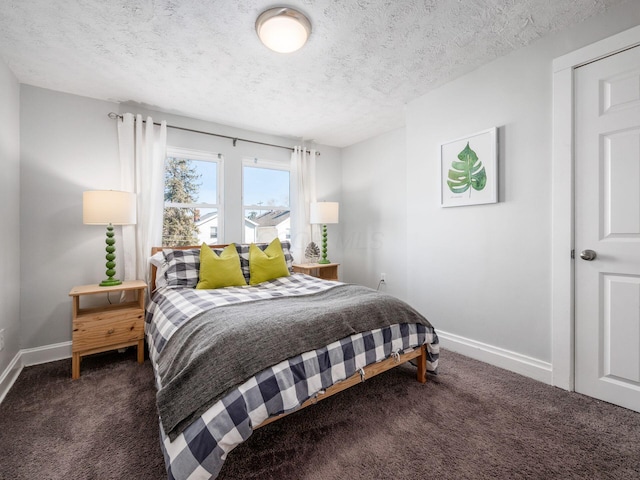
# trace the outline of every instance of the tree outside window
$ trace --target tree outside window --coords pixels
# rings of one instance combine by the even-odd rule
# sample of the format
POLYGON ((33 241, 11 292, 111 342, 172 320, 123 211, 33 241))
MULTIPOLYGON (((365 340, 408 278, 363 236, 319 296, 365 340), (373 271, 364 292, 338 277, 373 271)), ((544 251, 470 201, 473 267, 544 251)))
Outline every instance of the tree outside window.
MULTIPOLYGON (((165 171, 165 182, 164 197, 165 203, 178 204, 192 204, 196 202, 201 183, 201 178, 191 160, 180 158, 171 157, 167 159, 165 171)), ((163 245, 195 245, 198 240, 198 229, 196 223, 200 216, 199 208, 176 207, 165 207, 163 223, 163 245)))
POLYGON ((218 165, 222 158, 210 154, 206 155, 194 152, 186 152, 187 155, 171 155, 167 157, 165 164, 164 207, 162 242, 166 246, 198 245, 204 242, 210 243, 215 228, 215 236, 217 241, 218 228, 221 224, 221 213, 218 202, 218 165))

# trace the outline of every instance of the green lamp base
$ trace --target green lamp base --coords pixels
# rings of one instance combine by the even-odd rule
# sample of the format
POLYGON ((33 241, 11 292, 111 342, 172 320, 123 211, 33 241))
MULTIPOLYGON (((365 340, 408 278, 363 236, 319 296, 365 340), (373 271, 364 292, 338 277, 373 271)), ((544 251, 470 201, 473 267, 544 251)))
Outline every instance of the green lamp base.
POLYGON ((121 285, 122 281, 113 277, 116 275, 115 266, 115 241, 113 229, 113 226, 110 222, 107 227, 106 240, 106 253, 107 251, 106 260, 106 274, 108 278, 102 281, 99 285, 104 287, 121 285))
POLYGON ((330 264, 331 262, 327 257, 327 227, 325 223, 322 227, 322 257, 318 262, 318 264, 330 264))

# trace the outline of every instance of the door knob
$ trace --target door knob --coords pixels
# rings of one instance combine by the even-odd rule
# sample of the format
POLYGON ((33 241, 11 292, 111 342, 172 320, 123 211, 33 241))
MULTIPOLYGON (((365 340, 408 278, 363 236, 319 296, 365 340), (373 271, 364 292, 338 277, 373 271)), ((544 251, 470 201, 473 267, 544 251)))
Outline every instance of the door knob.
POLYGON ((583 250, 580 254, 580 256, 583 260, 590 261, 594 260, 597 256, 597 254, 594 250, 586 249, 588 250, 583 250))

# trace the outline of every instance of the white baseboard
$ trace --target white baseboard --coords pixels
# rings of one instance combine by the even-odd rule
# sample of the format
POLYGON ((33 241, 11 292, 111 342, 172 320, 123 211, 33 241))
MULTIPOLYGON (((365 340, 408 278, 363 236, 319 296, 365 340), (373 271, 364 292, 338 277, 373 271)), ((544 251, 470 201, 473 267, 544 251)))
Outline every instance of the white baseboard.
POLYGON ((551 385, 552 383, 552 364, 545 362, 514 352, 480 342, 453 334, 437 330, 437 333, 440 340, 440 345, 444 348, 504 369, 520 374, 551 385))
POLYGON ((12 386, 14 384, 22 370, 23 366, 21 359, 21 352, 18 352, 14 357, 8 366, 5 370, 0 376, 0 404, 2 402, 12 386))
POLYGON ((25 367, 64 359, 72 357, 72 342, 70 341, 61 343, 21 350, 22 361, 25 367))
POLYGON ((20 350, 15 356, 9 365, 0 376, 0 404, 3 400, 17 379, 24 366, 30 366, 64 359, 72 357, 72 343, 71 341, 40 347, 20 350))

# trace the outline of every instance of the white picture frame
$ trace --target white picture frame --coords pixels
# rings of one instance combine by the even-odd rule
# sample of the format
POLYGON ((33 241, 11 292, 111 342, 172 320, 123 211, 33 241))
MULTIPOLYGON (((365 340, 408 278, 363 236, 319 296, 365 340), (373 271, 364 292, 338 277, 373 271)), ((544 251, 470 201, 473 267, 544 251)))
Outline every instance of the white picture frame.
POLYGON ((441 192, 441 207, 450 207, 498 203, 498 194, 497 127, 493 127, 486 130, 445 142, 440 144, 441 192))

